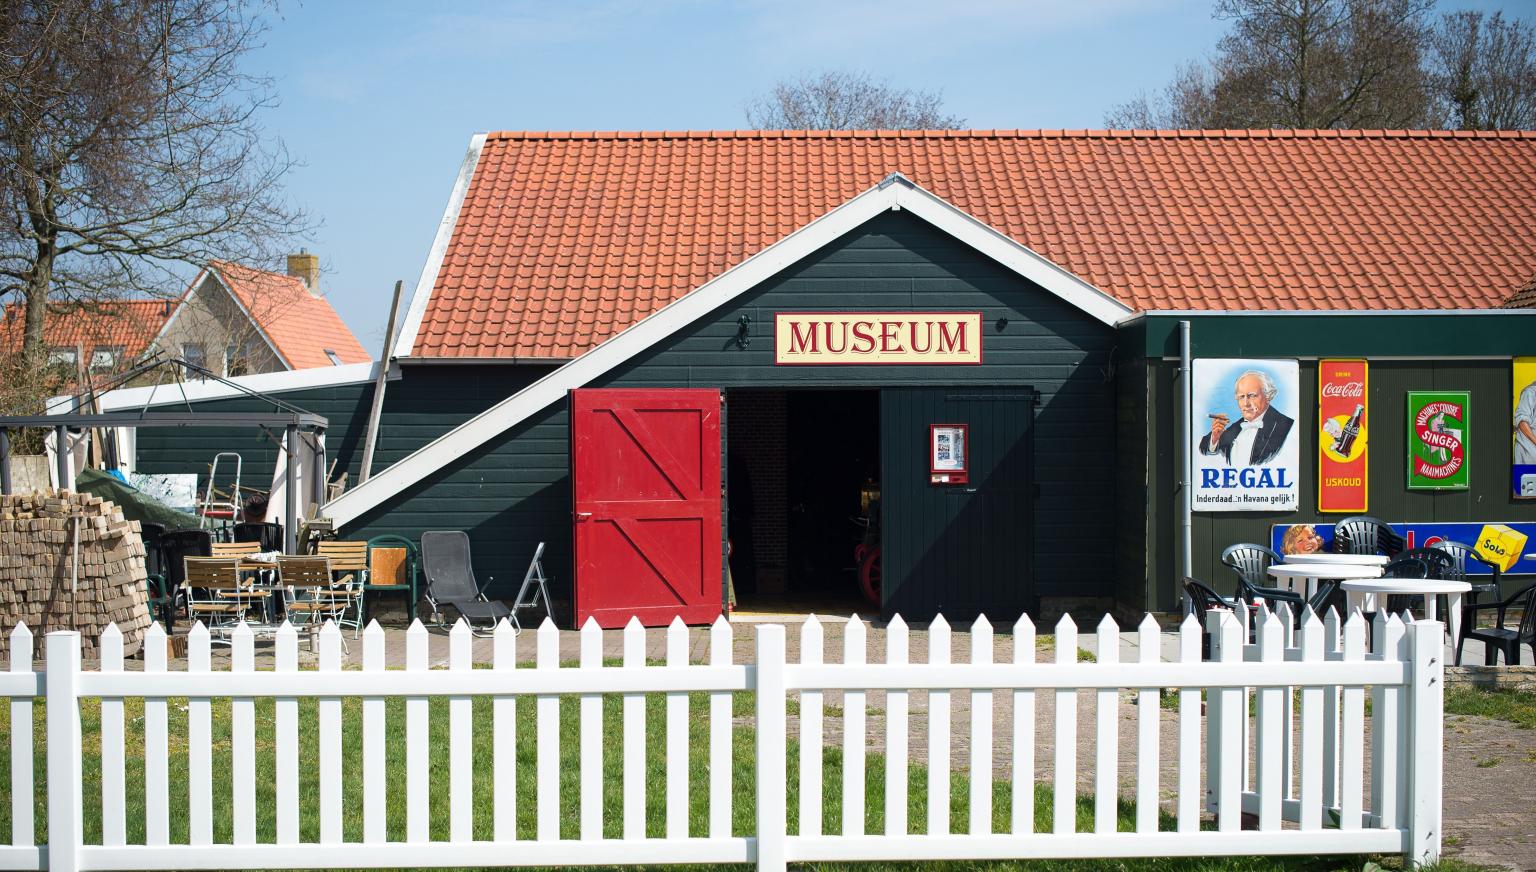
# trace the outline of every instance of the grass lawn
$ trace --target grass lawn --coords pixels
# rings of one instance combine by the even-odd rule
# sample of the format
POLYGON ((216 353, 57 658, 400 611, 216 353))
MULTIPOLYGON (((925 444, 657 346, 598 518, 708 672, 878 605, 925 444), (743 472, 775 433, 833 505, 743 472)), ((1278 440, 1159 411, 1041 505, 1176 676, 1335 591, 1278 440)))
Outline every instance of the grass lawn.
POLYGON ((1469 687, 1462 685, 1448 688, 1445 694, 1444 710, 1447 714, 1474 715, 1507 721, 1522 729, 1536 728, 1536 693, 1507 689, 1469 687))
MULTIPOLYGON (((1100 870, 1360 870, 1369 858, 1387 868, 1398 868, 1400 857, 1169 859, 1124 861, 902 864, 816 864, 815 868, 1100 870)), ((232 836, 230 701, 216 699, 213 704, 214 841, 229 842, 232 836)), ((344 702, 344 839, 356 842, 362 839, 361 703, 355 699, 344 702)), ((691 694, 690 831, 698 837, 708 832, 708 696, 691 694)), ((562 838, 575 838, 579 831, 578 699, 566 696, 560 705, 562 838)), ((274 842, 274 701, 261 699, 257 703, 257 841, 274 842)), ((404 700, 388 700, 387 805, 388 839, 405 839, 404 700)), ((664 829, 664 696, 649 694, 647 728, 647 835, 662 836, 664 829)), ((448 707, 445 699, 431 701, 431 832, 433 839, 448 839, 448 707)), ((142 843, 144 836, 143 702, 131 699, 125 704, 127 729, 128 842, 142 843)), ((171 842, 187 841, 186 700, 170 701, 170 755, 171 842)), ((88 699, 82 703, 86 843, 101 843, 99 703, 88 699)), ((534 837, 534 699, 519 699, 517 749, 519 778, 517 785, 519 838, 534 837)), ((737 725, 733 738, 733 832, 739 836, 754 830, 753 729, 737 725)), ((605 751, 604 835, 618 838, 621 825, 621 762, 616 744, 605 751)), ((823 819, 828 832, 839 832, 842 804, 840 751, 824 748, 823 819)), ((867 763, 866 831, 883 832, 884 758, 870 753, 867 763)), ((300 767, 301 839, 318 841, 318 779, 315 767, 300 767)), ((491 768, 487 763, 475 771, 475 838, 491 839, 491 768)), ((911 766, 908 817, 912 832, 924 832, 926 817, 926 770, 911 766)), ((43 703, 34 706, 39 843, 45 841, 43 755, 44 724, 43 703)), ((475 760, 491 759, 490 698, 474 699, 475 760)), ((316 760, 318 755, 315 700, 300 701, 300 745, 303 760, 316 760)), ((10 833, 9 743, 0 742, 0 835, 10 833)), ((952 827, 957 833, 967 830, 968 783, 961 772, 952 777, 952 827)), ((788 762, 790 831, 795 833, 798 816, 798 747, 791 743, 788 762)), ((1007 831, 1012 812, 1009 784, 994 785, 994 831, 1007 831)), ((1036 785, 1036 831, 1050 830, 1051 791, 1046 785, 1036 785)), ((604 700, 605 731, 608 736, 621 735, 621 699, 616 696, 604 700)), ((1077 806, 1078 829, 1092 830, 1092 798, 1083 796, 1077 806)), ((1120 802, 1120 830, 1134 830, 1134 802, 1120 802)), ((737 693, 733 702, 736 716, 751 716, 752 694, 737 693)), ((11 731, 9 706, 0 701, 0 735, 11 731)), ((1480 868, 1447 861, 1441 868, 1451 872, 1480 868)), ((1164 814, 1161 828, 1173 829, 1174 819, 1164 814)))

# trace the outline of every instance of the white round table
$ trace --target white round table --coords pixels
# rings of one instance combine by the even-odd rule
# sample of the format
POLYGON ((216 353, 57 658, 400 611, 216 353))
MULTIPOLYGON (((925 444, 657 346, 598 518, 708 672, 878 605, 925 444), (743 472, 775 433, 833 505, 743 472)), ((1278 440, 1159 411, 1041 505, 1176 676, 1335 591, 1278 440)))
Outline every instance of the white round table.
POLYGON ((1385 566, 1392 558, 1381 555, 1336 554, 1319 552, 1312 554, 1283 555, 1282 559, 1285 564, 1337 564, 1363 566, 1385 566))
POLYGON ((1304 598, 1310 600, 1315 595, 1320 579, 1374 579, 1380 577, 1382 567, 1329 563, 1307 563, 1305 564, 1281 564, 1271 566, 1267 571, 1270 576, 1283 583, 1287 589, 1295 591, 1297 582, 1302 582, 1304 586, 1304 598))
POLYGON ((1426 579, 1377 579, 1345 580, 1340 587, 1348 593, 1350 612, 1363 605, 1367 611, 1377 610, 1376 601, 1380 595, 1389 594, 1422 595, 1424 600, 1424 612, 1428 620, 1436 620, 1436 596, 1442 594, 1448 595, 1448 614, 1446 618, 1452 642, 1459 639, 1462 595, 1472 589, 1468 582, 1426 579))

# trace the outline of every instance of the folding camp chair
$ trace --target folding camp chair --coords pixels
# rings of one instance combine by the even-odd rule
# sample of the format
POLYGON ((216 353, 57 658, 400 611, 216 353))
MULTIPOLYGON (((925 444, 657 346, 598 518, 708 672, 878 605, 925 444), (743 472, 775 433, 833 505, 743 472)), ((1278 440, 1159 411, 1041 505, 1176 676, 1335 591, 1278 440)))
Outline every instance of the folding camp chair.
POLYGON ((537 608, 541 598, 545 615, 551 615, 551 603, 546 584, 547 579, 542 568, 541 559, 546 544, 541 541, 537 546, 533 557, 511 608, 511 621, 516 629, 521 630, 521 625, 517 616, 518 611, 527 608, 537 608))
POLYGON ((229 644, 228 634, 244 617, 253 604, 254 596, 247 585, 241 583, 238 558, 206 557, 185 557, 183 586, 187 594, 188 612, 191 619, 204 621, 214 641, 229 644))
POLYGON ((328 557, 332 573, 346 573, 335 579, 336 587, 344 589, 349 600, 347 608, 342 611, 336 619, 338 627, 353 627, 355 639, 362 629, 361 606, 362 594, 369 570, 368 543, 364 541, 325 540, 316 544, 317 555, 328 557))
POLYGON ((461 531, 426 531, 421 536, 421 552, 427 580, 426 595, 439 626, 443 625, 440 610, 441 604, 452 605, 476 632, 489 633, 500 619, 513 616, 511 610, 502 602, 489 600, 477 583, 472 569, 469 537, 461 531), (475 628, 475 621, 485 622, 485 627, 475 628))
MULTIPOLYGON (((336 623, 351 605, 350 592, 343 586, 338 586, 333 578, 329 558, 322 556, 285 556, 277 558, 279 582, 284 588, 284 607, 286 620, 295 625, 309 629, 311 646, 314 651, 318 632, 326 619, 336 623)), ((344 635, 338 634, 344 652, 347 648, 344 635)))

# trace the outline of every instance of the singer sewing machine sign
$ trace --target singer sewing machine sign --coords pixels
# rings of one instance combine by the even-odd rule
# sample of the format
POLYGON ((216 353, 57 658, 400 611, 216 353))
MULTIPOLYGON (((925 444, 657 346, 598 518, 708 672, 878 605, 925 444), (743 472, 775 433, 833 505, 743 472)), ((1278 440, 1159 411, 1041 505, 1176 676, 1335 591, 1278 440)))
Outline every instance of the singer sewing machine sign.
POLYGON ((1367 454, 1368 446, 1368 366, 1365 360, 1320 360, 1318 364, 1319 392, 1319 420, 1318 445, 1319 451, 1318 512, 1363 513, 1367 512, 1368 468, 1367 454))
POLYGON ((1469 486, 1467 444, 1469 440, 1469 392, 1408 392, 1407 410, 1408 414, 1408 489, 1413 490, 1466 490, 1469 486))
POLYGON ((1192 385, 1193 475, 1193 508, 1197 511, 1229 512, 1297 510, 1300 436, 1293 432, 1299 409, 1299 368, 1296 360, 1204 359, 1194 360, 1192 385))

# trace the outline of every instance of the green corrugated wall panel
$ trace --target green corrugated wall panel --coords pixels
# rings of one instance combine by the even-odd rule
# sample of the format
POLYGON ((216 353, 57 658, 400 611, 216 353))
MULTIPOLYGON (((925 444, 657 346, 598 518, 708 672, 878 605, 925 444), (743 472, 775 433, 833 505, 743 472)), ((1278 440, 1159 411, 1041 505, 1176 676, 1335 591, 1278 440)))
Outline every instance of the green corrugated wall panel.
MULTIPOLYGON (((1370 364, 1370 453, 1368 514, 1390 521, 1462 521, 1469 522, 1536 521, 1536 501, 1514 500, 1509 489, 1511 391, 1511 368, 1509 360, 1373 360, 1370 364), (1410 390, 1470 390, 1473 432, 1469 444, 1472 488, 1463 492, 1408 491, 1406 487, 1406 393, 1410 390)), ((1293 513, 1195 513, 1193 517, 1193 574, 1227 593, 1234 583, 1231 571, 1218 562, 1222 548, 1242 541, 1270 542, 1270 526, 1279 523, 1332 523, 1345 515, 1316 513, 1317 461, 1317 362, 1300 361, 1301 415, 1296 432, 1301 434, 1299 497, 1301 510, 1293 513)), ((1147 547, 1147 564, 1157 607, 1169 610, 1177 605, 1177 513, 1176 509, 1178 397, 1174 387, 1177 361, 1157 361, 1151 369, 1150 384, 1154 411, 1152 487, 1155 503, 1147 547)))

